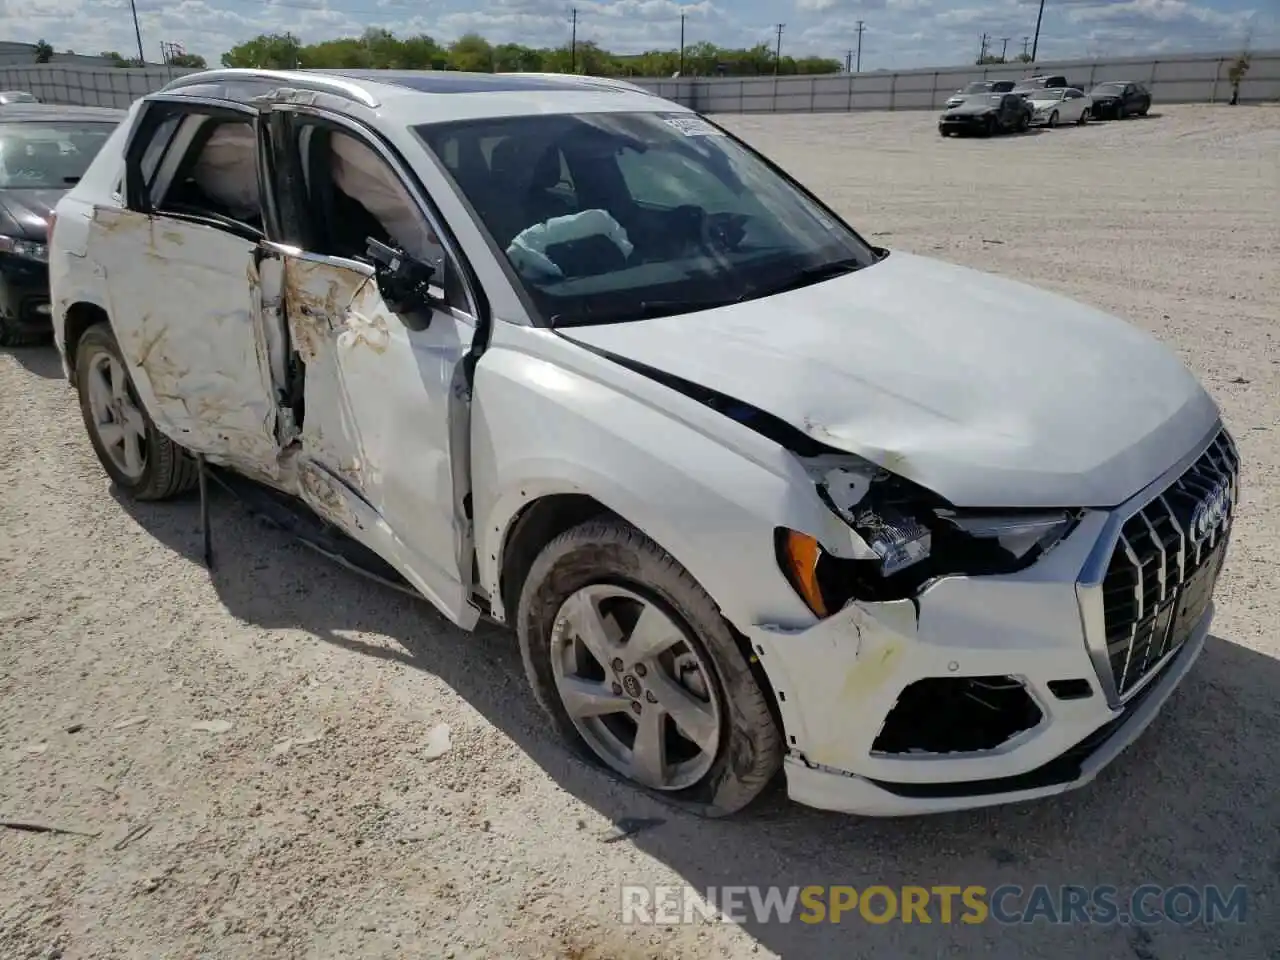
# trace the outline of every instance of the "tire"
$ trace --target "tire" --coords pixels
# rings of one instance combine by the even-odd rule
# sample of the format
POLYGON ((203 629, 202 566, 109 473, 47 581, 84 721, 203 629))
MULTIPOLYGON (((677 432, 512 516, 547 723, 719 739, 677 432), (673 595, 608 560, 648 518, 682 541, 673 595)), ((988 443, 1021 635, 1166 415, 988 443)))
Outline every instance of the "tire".
POLYGON ((52 332, 20 327, 0 317, 0 347, 17 347, 43 344, 52 340, 52 332))
POLYGON ((998 124, 994 117, 990 117, 985 123, 983 131, 983 136, 988 137, 994 136, 998 131, 998 124))
POLYGON ((765 789, 781 766, 784 746, 766 695, 713 600, 690 575, 658 545, 621 520, 597 520, 572 528, 549 543, 534 563, 523 586, 517 612, 517 631, 527 677, 538 701, 560 735, 585 759, 614 772, 658 799, 705 817, 723 817, 743 809, 765 789), (639 609, 663 617, 666 628, 651 635, 665 638, 662 654, 625 663, 630 641, 609 640, 600 653, 587 657, 576 611, 585 610, 596 624, 606 603, 613 603, 622 630, 639 609), (641 724, 652 719, 669 749, 675 732, 698 752, 684 781, 666 782, 666 772, 679 770, 664 749, 659 767, 665 785, 648 784, 631 772, 646 766, 637 759, 641 724), (589 689, 620 708, 571 717, 560 684, 590 684, 589 689), (700 738, 716 746, 712 755, 685 733, 686 723, 677 728, 665 703, 684 711, 696 696, 694 718, 702 727, 700 738), (629 746, 608 727, 635 729, 629 746), (675 665, 668 673, 659 660, 671 656, 675 665), (666 697, 674 685, 676 694, 669 699, 655 699, 655 689, 666 697), (566 660, 574 660, 573 675, 567 679, 566 660))
POLYGON ((1031 122, 1031 118, 1024 113, 1020 118, 1017 127, 1018 132, 1023 133, 1030 129, 1031 122))
POLYGON ((108 325, 98 324, 88 329, 79 340, 74 359, 75 381, 86 431, 102 466, 115 484, 140 501, 165 500, 186 492, 196 485, 198 477, 195 461, 185 450, 159 432, 138 400, 115 338, 108 325), (135 472, 120 464, 106 442, 93 407, 91 378, 98 364, 116 363, 125 380, 126 398, 141 419, 142 435, 137 441, 142 457, 141 469, 135 472))
POLYGON ((1087 108, 1082 111, 1082 112, 1077 121, 1077 125, 1084 125, 1088 123, 1091 117, 1090 116, 1091 111, 1087 108))
POLYGON ((1127 118, 1127 113, 1123 105, 1119 105, 1116 109, 1116 120, 1123 120, 1127 118))
POLYGON ((1053 111, 1048 119, 1047 124, 1050 128, 1055 128, 1058 126, 1059 118, 1059 114, 1057 110, 1053 111))

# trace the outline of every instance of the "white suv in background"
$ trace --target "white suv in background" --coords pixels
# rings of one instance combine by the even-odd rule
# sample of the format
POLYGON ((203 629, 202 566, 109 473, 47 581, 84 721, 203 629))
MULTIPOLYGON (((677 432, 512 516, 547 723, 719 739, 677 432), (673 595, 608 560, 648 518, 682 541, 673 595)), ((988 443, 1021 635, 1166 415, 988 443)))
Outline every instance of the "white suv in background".
POLYGON ((783 768, 791 797, 814 806, 869 815, 933 812, 1037 797, 1085 784, 1141 732, 1202 651, 1237 498, 1238 457, 1213 401, 1170 351, 1119 319, 1018 282, 872 245, 768 160, 698 114, 645 93, 564 78, 397 72, 217 71, 188 75, 139 102, 59 209, 50 252, 57 342, 103 469, 136 498, 169 498, 209 475, 243 479, 335 529, 466 631, 484 617, 515 627, 531 685, 556 730, 583 753, 653 793, 708 815, 741 809, 783 768))

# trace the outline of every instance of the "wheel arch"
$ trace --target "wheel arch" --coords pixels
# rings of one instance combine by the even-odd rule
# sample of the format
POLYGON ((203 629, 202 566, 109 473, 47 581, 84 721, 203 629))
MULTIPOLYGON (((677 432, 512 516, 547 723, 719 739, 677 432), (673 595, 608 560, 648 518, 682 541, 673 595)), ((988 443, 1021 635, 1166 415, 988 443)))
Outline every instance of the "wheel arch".
POLYGON ((74 372, 76 351, 85 332, 92 327, 102 323, 110 324, 110 318, 105 308, 95 302, 84 300, 78 300, 71 303, 66 309, 63 315, 63 326, 60 346, 68 369, 74 372))

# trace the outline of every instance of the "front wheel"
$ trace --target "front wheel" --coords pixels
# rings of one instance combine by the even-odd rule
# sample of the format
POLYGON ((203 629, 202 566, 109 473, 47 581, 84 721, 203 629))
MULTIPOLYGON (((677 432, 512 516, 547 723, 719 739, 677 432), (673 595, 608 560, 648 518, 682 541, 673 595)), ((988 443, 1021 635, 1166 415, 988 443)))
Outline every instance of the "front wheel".
POLYGON ((192 488, 198 479, 195 463, 186 451, 158 431, 139 402, 114 335, 106 324, 99 324, 86 331, 80 340, 75 353, 75 375, 82 416, 93 447, 104 469, 115 483, 138 500, 158 500, 170 498, 192 488))
POLYGON ((993 137, 998 131, 998 125, 997 120, 993 117, 989 117, 984 126, 983 135, 987 137, 993 137))
POLYGON ((1090 110, 1086 108, 1081 114, 1077 121, 1077 125, 1085 125, 1090 119, 1090 110))
POLYGON ((1056 110, 1053 111, 1048 119, 1048 126, 1055 129, 1059 121, 1059 114, 1056 110))
POLYGON ((766 787, 781 765, 784 746, 767 698, 716 605, 693 578, 656 544, 622 521, 588 521, 554 539, 534 562, 521 593, 517 616, 518 635, 527 676, 537 698, 559 733, 585 756, 608 767, 653 794, 704 816, 728 816, 746 806, 766 787))

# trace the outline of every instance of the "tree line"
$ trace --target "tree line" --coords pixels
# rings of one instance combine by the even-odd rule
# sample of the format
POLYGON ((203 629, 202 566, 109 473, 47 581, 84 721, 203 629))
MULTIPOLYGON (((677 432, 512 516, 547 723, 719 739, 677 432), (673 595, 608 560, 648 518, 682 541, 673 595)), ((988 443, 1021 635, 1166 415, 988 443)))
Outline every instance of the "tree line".
MULTIPOLYGON (((657 50, 628 55, 612 53, 591 40, 550 48, 537 48, 515 43, 493 44, 477 33, 468 34, 446 45, 424 34, 401 38, 382 28, 370 28, 358 37, 338 38, 304 46, 292 33, 260 35, 236 46, 220 57, 225 67, 386 69, 426 69, 477 72, 537 72, 576 73, 601 76, 662 77, 681 71, 688 76, 738 76, 771 75, 775 72, 775 53, 766 43, 741 49, 722 48, 706 41, 686 46, 685 51, 657 50)), ((834 73, 842 69, 839 61, 830 58, 784 56, 777 60, 777 73, 784 75, 834 73)))

